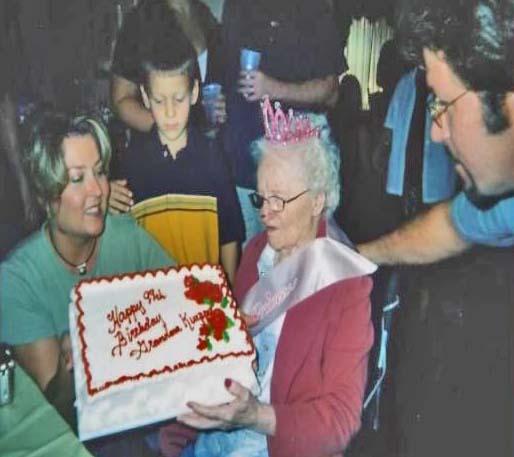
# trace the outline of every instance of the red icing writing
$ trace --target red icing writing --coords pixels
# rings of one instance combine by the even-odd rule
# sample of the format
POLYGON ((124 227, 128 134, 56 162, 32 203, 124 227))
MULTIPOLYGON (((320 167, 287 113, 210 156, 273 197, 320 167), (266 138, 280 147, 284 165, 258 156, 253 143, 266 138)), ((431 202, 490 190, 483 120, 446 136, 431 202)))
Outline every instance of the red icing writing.
POLYGON ((183 313, 179 314, 179 316, 183 323, 185 328, 187 328, 192 331, 193 329, 194 331, 195 324, 198 322, 204 321, 207 317, 212 311, 209 309, 207 310, 201 311, 191 316, 190 317, 187 313, 183 313))
POLYGON ((133 342, 136 339, 142 334, 148 331, 160 323, 165 327, 165 323, 160 313, 156 316, 152 317, 147 316, 143 323, 136 321, 135 326, 126 328, 125 333, 119 330, 113 335, 117 342, 111 351, 112 358, 117 356, 121 357, 123 354, 122 348, 133 342))
POLYGON ((139 302, 130 305, 120 311, 119 311, 117 306, 107 314, 107 320, 112 323, 112 327, 108 329, 109 334, 114 334, 118 330, 120 330, 123 323, 134 324, 137 320, 137 316, 139 312, 143 315, 146 315, 146 309, 140 300, 139 302))
POLYGON ((166 299, 166 295, 159 289, 155 290, 156 289, 147 289, 143 294, 143 298, 150 304, 155 301, 161 301, 166 299))
POLYGON ((127 329, 127 335, 130 342, 131 342, 142 334, 148 331, 153 327, 160 323, 160 322, 164 322, 160 313, 158 315, 151 318, 147 316, 143 324, 138 321, 136 326, 131 328, 127 329))
POLYGON ((112 348, 111 353, 112 357, 116 357, 117 355, 121 357, 123 352, 122 349, 124 347, 128 344, 127 340, 121 331, 118 331, 113 335, 117 342, 117 344, 112 348))
POLYGON ((141 355, 150 353, 152 349, 156 348, 171 338, 178 334, 183 330, 180 326, 176 326, 170 330, 168 328, 165 322, 161 321, 164 327, 164 333, 161 335, 153 339, 139 340, 137 342, 138 348, 130 351, 130 356, 135 357, 137 361, 143 356, 141 355))

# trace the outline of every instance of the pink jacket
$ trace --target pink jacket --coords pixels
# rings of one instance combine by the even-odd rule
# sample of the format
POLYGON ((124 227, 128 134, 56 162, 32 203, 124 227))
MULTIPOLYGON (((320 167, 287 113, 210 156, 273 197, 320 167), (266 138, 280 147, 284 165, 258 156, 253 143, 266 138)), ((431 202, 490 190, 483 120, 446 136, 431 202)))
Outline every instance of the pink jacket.
MULTIPOLYGON (((373 281, 368 277, 360 277, 342 281, 316 293, 289 310, 286 316, 277 348, 271 384, 271 401, 276 413, 277 423, 275 436, 268 438, 269 457, 316 457, 340 455, 360 426, 360 418, 367 373, 368 354, 373 341, 373 329, 370 317, 370 305, 369 296, 373 281)), ((239 303, 254 283, 258 280, 257 261, 266 244, 266 235, 262 233, 251 240, 245 250, 236 279, 235 296, 239 303)))

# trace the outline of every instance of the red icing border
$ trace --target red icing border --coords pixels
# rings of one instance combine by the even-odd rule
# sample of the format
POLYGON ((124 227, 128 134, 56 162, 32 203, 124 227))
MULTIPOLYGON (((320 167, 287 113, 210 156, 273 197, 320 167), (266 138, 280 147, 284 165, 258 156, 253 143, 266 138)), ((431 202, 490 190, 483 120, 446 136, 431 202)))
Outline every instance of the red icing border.
POLYGON ((200 264, 195 263, 187 266, 163 268, 155 270, 146 270, 142 272, 129 273, 110 276, 101 276, 90 279, 83 279, 74 287, 76 296, 75 305, 78 312, 77 324, 79 339, 82 347, 81 352, 81 357, 84 368, 86 378, 87 392, 91 397, 113 386, 146 378, 151 378, 166 373, 171 373, 180 369, 211 362, 219 359, 221 360, 230 357, 237 357, 255 355, 255 349, 253 341, 247 329, 245 321, 241 317, 237 306, 227 282, 226 276, 220 265, 214 265, 206 263, 200 264), (248 351, 232 352, 224 354, 217 354, 210 357, 206 355, 197 360, 190 360, 186 362, 180 362, 172 366, 167 365, 159 370, 152 370, 146 374, 142 372, 131 376, 122 376, 112 381, 108 381, 98 387, 94 387, 90 366, 86 353, 88 347, 84 337, 85 327, 83 322, 84 314, 81 303, 83 297, 79 289, 84 284, 93 284, 105 281, 109 283, 126 278, 134 279, 138 277, 144 278, 148 273, 154 277, 160 272, 167 274, 171 271, 176 271, 178 274, 183 269, 190 271, 195 266, 202 270, 206 267, 212 268, 218 271, 222 279, 221 287, 227 289, 227 296, 230 300, 229 307, 234 310, 234 318, 240 322, 240 329, 246 333, 246 340, 251 349, 248 351))

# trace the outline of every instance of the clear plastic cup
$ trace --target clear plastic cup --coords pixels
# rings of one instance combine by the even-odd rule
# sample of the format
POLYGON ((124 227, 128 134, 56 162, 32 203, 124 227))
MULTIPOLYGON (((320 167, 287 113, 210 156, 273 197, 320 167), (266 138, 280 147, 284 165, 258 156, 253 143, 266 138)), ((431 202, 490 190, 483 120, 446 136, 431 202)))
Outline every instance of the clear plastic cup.
POLYGON ((241 70, 245 71, 249 71, 256 70, 259 68, 261 57, 261 53, 257 51, 246 48, 242 48, 240 55, 240 62, 241 70))
POLYGON ((215 127, 217 123, 215 105, 218 98, 221 93, 222 87, 219 83, 211 83, 202 87, 202 98, 207 120, 210 127, 215 127))

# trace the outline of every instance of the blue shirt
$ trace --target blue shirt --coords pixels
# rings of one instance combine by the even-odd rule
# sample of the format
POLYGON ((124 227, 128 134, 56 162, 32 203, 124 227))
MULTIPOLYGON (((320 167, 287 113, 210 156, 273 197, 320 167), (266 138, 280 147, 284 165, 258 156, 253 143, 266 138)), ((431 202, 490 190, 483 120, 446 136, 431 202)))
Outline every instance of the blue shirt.
POLYGON ((224 87, 226 96, 228 118, 223 137, 227 154, 230 158, 237 185, 242 187, 256 189, 256 165, 251 155, 251 143, 264 134, 260 106, 258 102, 248 103, 237 91, 240 68, 240 51, 243 47, 261 51, 260 69, 267 75, 285 82, 302 82, 339 74, 345 70, 343 56, 340 46, 338 33, 332 12, 324 2, 305 0, 272 1, 268 0, 226 0, 223 13, 223 54, 226 58, 224 87))
POLYGON ((473 205, 468 199, 464 193, 460 193, 453 201, 451 209, 451 215, 453 223, 461 237, 468 242, 500 247, 506 247, 514 245, 514 197, 508 198, 501 201, 489 210, 482 211, 473 205))
MULTIPOLYGON (((388 174, 386 190, 390 194, 403 196, 407 147, 412 116, 414 111, 416 96, 416 68, 401 78, 397 85, 389 106, 384 126, 392 130, 392 142, 388 170, 388 174)), ((453 162, 444 145, 440 143, 433 142, 430 135, 431 125, 431 117, 427 108, 424 137, 423 160, 422 194, 424 203, 434 203, 448 198, 454 195, 457 180, 453 162)))

